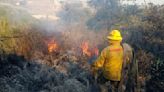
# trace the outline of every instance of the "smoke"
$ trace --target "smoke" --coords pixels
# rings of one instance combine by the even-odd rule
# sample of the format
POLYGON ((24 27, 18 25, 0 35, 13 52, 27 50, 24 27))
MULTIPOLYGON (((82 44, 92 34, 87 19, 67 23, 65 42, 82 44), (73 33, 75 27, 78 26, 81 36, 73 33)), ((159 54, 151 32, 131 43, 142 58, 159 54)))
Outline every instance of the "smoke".
POLYGON ((4 3, 0 3, 0 8, 1 6, 0 10, 1 16, 1 21, 6 18, 8 21, 10 25, 22 27, 20 26, 29 25, 31 24, 31 25, 35 23, 35 19, 31 17, 31 16, 27 11, 26 13, 26 9, 19 7, 14 6, 10 4, 4 3))
MULTIPOLYGON (((50 0, 51 1, 43 0, 28 1, 24 0, 20 2, 19 1, 15 1, 12 6, 13 7, 21 8, 20 14, 14 14, 14 16, 11 14, 7 14, 12 19, 16 21, 12 23, 18 22, 19 20, 23 21, 19 23, 28 28, 34 27, 35 29, 32 30, 40 30, 41 35, 38 39, 42 40, 43 39, 48 37, 57 40, 61 48, 65 49, 80 48, 80 46, 83 42, 87 42, 89 43, 89 47, 94 48, 92 47, 97 47, 101 49, 106 46, 107 46, 107 42, 106 35, 107 37, 109 31, 113 28, 120 29, 124 23, 121 19, 122 19, 122 15, 121 8, 122 8, 118 2, 119 1, 111 0, 106 0, 100 1, 94 0, 90 0, 90 2, 84 1, 62 1, 62 2, 50 0), (28 21, 33 24, 28 26, 26 25, 28 21), (16 3, 20 3, 21 4, 16 4, 16 3), (25 24, 21 23, 24 22, 25 24), (41 39, 39 38, 44 37, 41 39), (28 16, 28 18, 25 17, 28 16), (23 4, 21 3, 24 2, 23 4)), ((11 8, 11 13, 14 11, 11 8)), ((18 28, 22 26, 20 24, 20 26, 18 28)))
POLYGON ((142 22, 142 18, 138 15, 140 15, 141 8, 140 10, 136 5, 128 6, 121 5, 118 0, 101 0, 103 1, 95 0, 90 0, 89 2, 85 1, 76 1, 78 0, 70 1, 61 1, 49 0, 37 0, 33 1, 29 0, 29 1, 24 0, 20 2, 18 1, 9 2, 13 5, 6 4, 5 7, 7 10, 5 12, 7 13, 1 13, 3 14, 7 14, 3 16, 9 16, 6 18, 12 20, 14 25, 19 25, 19 26, 15 28, 23 27, 21 26, 28 28, 34 27, 41 32, 43 39, 47 37, 51 37, 57 40, 63 48, 79 48, 82 42, 87 41, 89 42, 90 47, 97 47, 101 49, 107 45, 106 36, 107 36, 109 31, 113 29, 117 29, 122 30, 123 35, 125 35, 124 38, 126 35, 125 41, 130 41, 131 34, 130 32, 134 29, 129 27, 131 26, 135 27, 135 28, 140 26, 139 22, 142 22), (11 9, 7 9, 9 7, 13 8, 11 9), (21 2, 25 1, 22 5, 21 2), (21 3, 19 5, 15 3, 21 3), (16 10, 19 8, 19 12, 16 10), (28 25, 28 24, 32 24, 33 25, 28 25), (37 25, 35 24, 37 21, 37 25))
MULTIPOLYGON (((0 67, 4 70, 0 70, 0 77, 1 83, 0 87, 9 92, 11 91, 20 92, 28 90, 32 92, 41 91, 39 92, 53 91, 58 92, 62 91, 79 92, 85 92, 87 88, 89 89, 93 84, 88 88, 88 75, 86 71, 79 69, 79 67, 69 62, 59 62, 64 61, 63 54, 75 51, 79 52, 80 47, 83 42, 87 42, 90 48, 98 47, 101 51, 104 47, 108 45, 106 38, 110 30, 115 29, 121 30, 125 41, 133 45, 133 49, 138 50, 137 54, 136 54, 141 67, 146 67, 142 71, 141 69, 139 73, 147 74, 151 67, 150 61, 154 63, 154 56, 157 56, 157 58, 163 58, 163 23, 163 6, 155 6, 151 4, 149 6, 127 5, 122 4, 117 0, 90 0, 89 2, 82 0, 65 0, 61 1, 53 0, 0 0, 1 4, 0 5, 0 36, 4 39, 0 39, 0 43, 1 49, 7 51, 11 51, 8 53, 14 53, 23 55, 36 60, 36 61, 42 59, 43 63, 48 65, 53 66, 53 64, 59 63, 62 67, 58 67, 58 70, 63 71, 67 70, 72 74, 68 74, 69 76, 64 75, 55 70, 51 69, 47 66, 41 65, 35 63, 31 63, 23 62, 20 64, 19 60, 15 60, 11 59, 7 60, 3 60, 7 63, 0 62, 0 67), (47 47, 48 47, 46 43, 47 39, 54 40, 57 42, 59 47, 62 52, 47 53, 47 47), (144 66, 148 63, 148 66, 144 66), (13 38, 11 39, 6 39, 7 38, 13 38)), ((78 57, 72 56, 76 58, 72 61, 85 61, 81 63, 87 63, 86 57, 83 58, 82 53, 78 57)), ((65 61, 71 61, 68 57, 65 61)), ((158 68, 158 64, 154 66, 158 68)), ((86 66, 82 64, 81 66, 86 67, 86 66)), ((160 77, 161 72, 157 77, 160 77)), ((156 78, 153 80, 157 80, 156 78)))

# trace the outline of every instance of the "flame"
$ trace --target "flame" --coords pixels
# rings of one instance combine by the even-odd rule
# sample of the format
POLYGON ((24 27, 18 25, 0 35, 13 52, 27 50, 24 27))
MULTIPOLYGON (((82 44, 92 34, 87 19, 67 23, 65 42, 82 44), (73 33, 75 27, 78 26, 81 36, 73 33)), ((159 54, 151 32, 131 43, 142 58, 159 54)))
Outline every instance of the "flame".
POLYGON ((93 55, 98 56, 99 54, 99 49, 96 47, 94 47, 92 53, 93 55))
POLYGON ((54 41, 56 40, 50 40, 50 42, 48 42, 48 52, 51 53, 57 50, 58 46, 56 42, 54 41))
POLYGON ((91 56, 91 52, 89 50, 89 46, 88 42, 82 42, 81 47, 83 55, 86 55, 90 57, 91 56))
MULTIPOLYGON (((80 49, 81 47, 82 54, 89 57, 98 56, 99 54, 99 48, 98 50, 97 46, 92 47, 88 47, 90 46, 88 41, 83 41, 81 44, 80 49)), ((56 52, 58 50, 59 46, 53 37, 52 39, 50 39, 46 41, 45 41, 47 45, 48 49, 47 47, 49 53, 56 52)), ((72 50, 76 52, 75 48, 72 47, 72 50)))

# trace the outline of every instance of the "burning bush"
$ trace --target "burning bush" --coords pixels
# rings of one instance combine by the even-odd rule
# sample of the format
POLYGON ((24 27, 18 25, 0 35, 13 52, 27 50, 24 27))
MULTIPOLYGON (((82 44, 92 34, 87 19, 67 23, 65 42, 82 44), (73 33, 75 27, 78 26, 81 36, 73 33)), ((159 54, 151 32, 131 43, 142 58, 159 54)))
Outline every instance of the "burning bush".
MULTIPOLYGON (((104 38, 107 36, 108 30, 115 28, 122 29, 122 33, 125 34, 124 41, 130 43, 136 52, 137 60, 139 64, 139 78, 142 85, 141 89, 146 89, 149 91, 163 91, 163 81, 162 77, 163 71, 163 64, 156 63, 158 58, 160 58, 162 63, 163 59, 163 49, 164 45, 163 36, 163 31, 164 27, 162 24, 164 19, 163 14, 163 6, 156 6, 150 5, 145 8, 141 8, 135 5, 127 6, 123 6, 119 4, 117 0, 91 0, 91 6, 94 6, 96 11, 92 16, 94 16, 90 20, 83 20, 81 24, 79 17, 74 18, 67 10, 67 6, 62 14, 66 14, 63 17, 64 20, 66 15, 71 15, 66 19, 67 25, 71 21, 75 22, 72 24, 67 26, 57 27, 59 24, 54 27, 56 27, 53 31, 49 32, 39 25, 39 21, 31 17, 31 15, 27 13, 19 7, 15 7, 7 4, 0 4, 0 43, 2 51, 1 55, 6 55, 1 57, 0 64, 0 88, 4 91, 8 92, 13 91, 20 92, 24 91, 37 92, 47 92, 51 91, 56 92, 64 92, 66 91, 77 92, 96 91, 91 88, 98 89, 97 84, 94 84, 87 69, 89 69, 90 66, 88 62, 92 62, 96 58, 103 47, 107 46, 107 42, 104 38), (22 57, 18 57, 17 55, 22 55, 34 62, 28 61, 22 57), (155 86, 151 89, 151 85, 147 85, 144 83, 149 83, 155 86), (87 21, 87 25, 90 29, 87 28, 85 22, 87 21), (12 53, 16 53, 16 55, 9 55, 12 53)), ((74 11, 81 10, 80 8, 76 10, 71 7, 70 11, 73 9, 74 11)), ((79 15, 77 12, 75 15, 79 15)))

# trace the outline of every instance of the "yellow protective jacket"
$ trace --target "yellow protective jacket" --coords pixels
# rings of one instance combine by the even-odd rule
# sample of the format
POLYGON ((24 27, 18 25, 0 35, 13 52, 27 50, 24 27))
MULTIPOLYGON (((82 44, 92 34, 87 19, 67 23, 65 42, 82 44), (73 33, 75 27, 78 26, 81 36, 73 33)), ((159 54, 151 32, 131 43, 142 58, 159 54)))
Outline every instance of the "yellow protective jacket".
POLYGON ((120 81, 121 77, 122 68, 123 60, 123 49, 121 45, 117 43, 116 45, 115 43, 110 45, 104 49, 103 50, 97 60, 93 63, 92 68, 94 72, 98 72, 96 71, 101 68, 103 72, 103 75, 106 79, 116 81, 120 81))

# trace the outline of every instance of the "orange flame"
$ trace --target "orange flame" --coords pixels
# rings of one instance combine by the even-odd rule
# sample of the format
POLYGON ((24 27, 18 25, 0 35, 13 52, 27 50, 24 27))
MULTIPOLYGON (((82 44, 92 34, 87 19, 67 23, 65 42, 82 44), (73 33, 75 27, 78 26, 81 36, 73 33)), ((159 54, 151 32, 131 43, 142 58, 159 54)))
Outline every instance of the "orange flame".
POLYGON ((99 54, 99 49, 96 47, 95 47, 92 52, 92 54, 98 56, 99 54))
POLYGON ((83 55, 86 55, 90 57, 91 56, 91 52, 89 50, 89 46, 88 42, 83 42, 81 46, 82 51, 83 55))
POLYGON ((51 53, 57 50, 58 46, 56 42, 54 41, 56 40, 51 40, 48 44, 48 52, 51 53))

